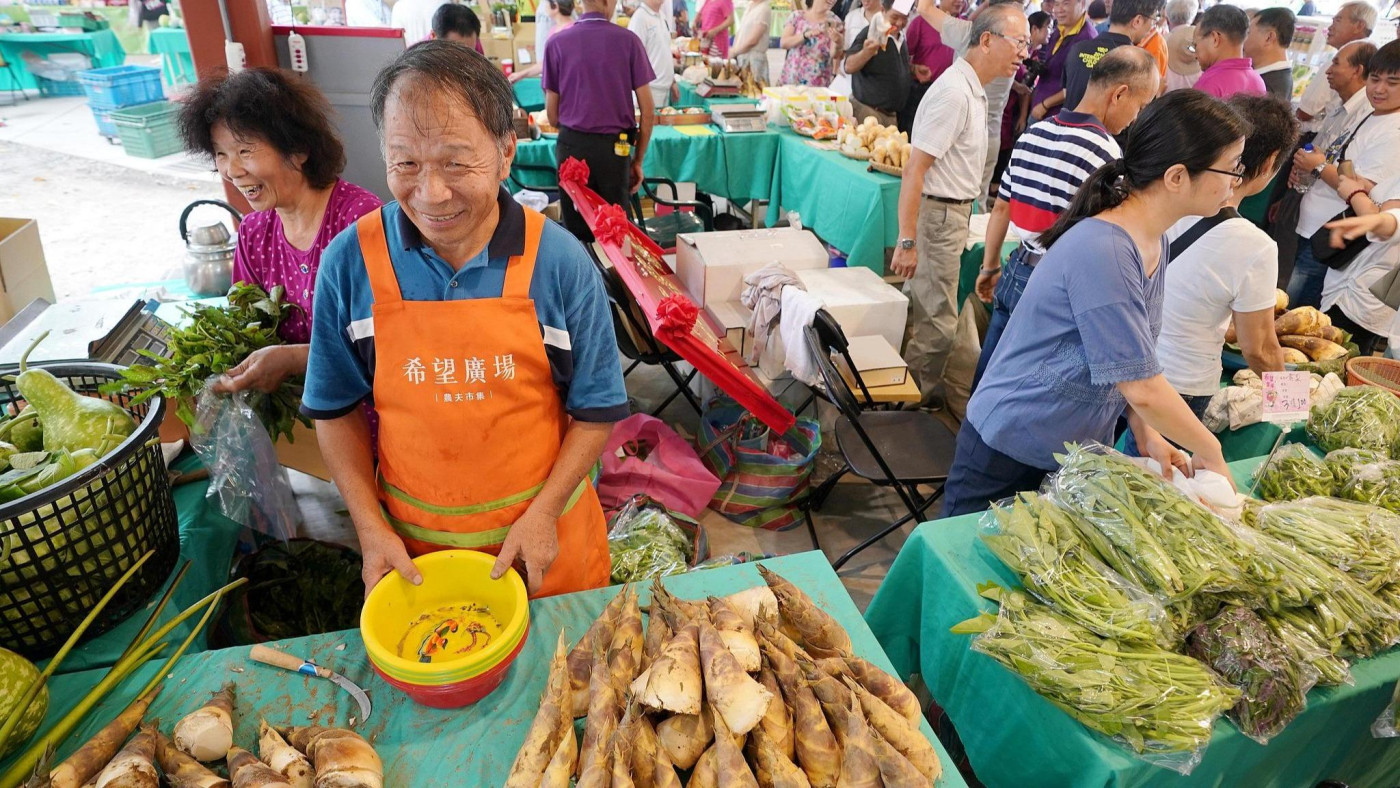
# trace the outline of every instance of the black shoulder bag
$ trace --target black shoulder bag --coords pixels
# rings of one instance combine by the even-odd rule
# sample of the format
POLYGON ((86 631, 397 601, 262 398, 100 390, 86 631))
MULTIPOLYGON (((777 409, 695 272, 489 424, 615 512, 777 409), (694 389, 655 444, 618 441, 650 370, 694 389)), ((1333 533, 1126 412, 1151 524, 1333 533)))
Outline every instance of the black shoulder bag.
POLYGON ((1188 248, 1215 227, 1232 218, 1239 218, 1240 214, 1235 208, 1226 206, 1219 211, 1216 215, 1200 219, 1189 229, 1169 244, 1169 262, 1175 260, 1188 248))
MULTIPOLYGON (((1344 269, 1371 243, 1364 235, 1348 242, 1341 249, 1331 246, 1331 231, 1325 225, 1341 219, 1357 216, 1349 203, 1343 211, 1333 217, 1311 236, 1310 241, 1312 251, 1315 258, 1329 268, 1336 270, 1344 269)), ((1373 116, 1367 115, 1352 132, 1342 147, 1337 159, 1338 163, 1345 161, 1348 148, 1361 128, 1373 116)))

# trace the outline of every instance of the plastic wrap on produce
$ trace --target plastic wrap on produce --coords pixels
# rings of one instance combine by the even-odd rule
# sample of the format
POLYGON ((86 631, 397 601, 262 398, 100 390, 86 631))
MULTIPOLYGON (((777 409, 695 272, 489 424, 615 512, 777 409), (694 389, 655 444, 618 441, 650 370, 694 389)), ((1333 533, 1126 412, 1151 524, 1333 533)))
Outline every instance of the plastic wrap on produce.
POLYGON ((1259 613, 1260 618, 1270 629, 1279 643, 1288 649, 1293 660, 1307 663, 1319 674, 1318 684, 1325 686, 1353 685, 1354 681, 1349 664, 1345 659, 1333 653, 1323 645, 1308 631, 1297 624, 1292 616, 1264 611, 1259 613))
POLYGON ((1400 714, 1400 682, 1397 682, 1390 699, 1385 708, 1372 725, 1371 730, 1373 738, 1391 738, 1400 737, 1400 731, 1396 728, 1397 718, 1400 714))
POLYGON ((1327 579, 1336 571, 1317 558, 1290 543, 1241 524, 1238 531, 1253 544, 1252 556, 1245 572, 1250 586, 1229 597, 1250 607, 1273 611, 1304 606, 1328 591, 1327 579))
POLYGON ((995 505, 981 520, 981 538, 988 548, 1019 577, 1027 591, 1097 634, 1127 643, 1169 646, 1176 640, 1161 600, 1119 575, 1098 559, 1079 537, 1072 515, 1056 506, 1049 498, 1032 493, 1026 493, 995 505))
POLYGON ((301 516, 285 470, 278 459, 272 438, 248 400, 249 392, 243 391, 230 394, 215 394, 211 387, 216 377, 206 382, 198 399, 195 424, 191 426, 191 444, 210 474, 209 496, 217 495, 221 512, 230 519, 256 531, 284 540, 296 537, 301 516))
POLYGON ((1339 497, 1380 507, 1393 512, 1400 512, 1400 462, 1386 460, 1381 462, 1353 466, 1350 474, 1337 490, 1339 497))
POLYGON ((1231 606, 1196 628, 1189 637, 1187 653, 1206 664, 1242 694, 1228 714, 1245 735, 1264 745, 1306 708, 1306 694, 1318 682, 1319 672, 1306 662, 1294 660, 1291 651, 1279 641, 1258 615, 1248 608, 1231 606))
POLYGON ((1332 468, 1320 457, 1302 444, 1289 444, 1279 448, 1268 461, 1256 470, 1255 485, 1259 497, 1267 501, 1289 501, 1314 496, 1327 496, 1333 494, 1335 485, 1332 468))
POLYGON ((1036 692, 1091 729, 1111 738, 1142 760, 1189 775, 1210 740, 1214 722, 1241 697, 1197 659, 1153 646, 1133 646, 1099 636, 1063 615, 1019 592, 997 590, 1001 603, 998 615, 985 614, 954 627, 955 633, 977 633, 971 648, 991 657, 1023 679, 1036 692))
MULTIPOLYGON (((1273 503, 1260 508, 1256 514, 1255 525, 1262 532, 1291 544, 1349 575, 1371 591, 1400 580, 1400 516, 1374 505, 1328 497, 1313 497, 1290 502, 1273 503)), ((1362 471, 1376 466, 1363 466, 1362 471)))
POLYGON ((638 494, 629 499, 611 519, 608 536, 611 559, 611 578, 614 583, 639 582, 685 572, 696 559, 696 541, 699 526, 689 520, 690 534, 680 523, 688 520, 645 495, 638 494))
POLYGON ((1372 386, 1352 386, 1339 391, 1327 404, 1312 408, 1307 425, 1308 434, 1326 452, 1348 447, 1369 449, 1389 453, 1400 432, 1400 399, 1383 389, 1372 386))
POLYGON ((1324 462, 1333 476, 1333 486, 1334 494, 1349 479, 1358 467, 1388 461, 1391 456, 1386 452, 1372 449, 1350 448, 1333 450, 1325 455, 1324 462))

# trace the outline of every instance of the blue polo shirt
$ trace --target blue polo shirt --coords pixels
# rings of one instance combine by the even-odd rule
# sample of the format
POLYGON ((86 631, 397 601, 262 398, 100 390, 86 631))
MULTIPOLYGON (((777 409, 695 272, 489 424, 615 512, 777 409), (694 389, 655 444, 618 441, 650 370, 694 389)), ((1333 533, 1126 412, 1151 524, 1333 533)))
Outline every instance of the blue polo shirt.
MULTIPOLYGON (((582 422, 615 422, 628 416, 628 405, 607 297, 591 258, 576 238, 551 220, 545 222, 530 290, 552 374, 570 416, 582 422)), ((307 417, 324 420, 339 418, 372 394, 375 359, 371 288, 355 225, 351 225, 332 240, 322 254, 314 298, 312 336, 301 410, 307 417)), ((525 211, 502 189, 498 196, 499 223, 484 251, 456 271, 429 247, 395 201, 384 205, 381 209, 393 267, 405 301, 441 301, 501 297, 508 260, 524 251, 525 211)))

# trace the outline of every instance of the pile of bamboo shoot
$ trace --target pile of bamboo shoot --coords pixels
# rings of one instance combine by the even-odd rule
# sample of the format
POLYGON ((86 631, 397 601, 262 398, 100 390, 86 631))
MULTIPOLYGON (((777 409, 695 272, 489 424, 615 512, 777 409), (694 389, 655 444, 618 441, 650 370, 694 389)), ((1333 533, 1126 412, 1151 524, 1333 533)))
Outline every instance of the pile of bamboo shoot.
POLYGON ((635 589, 624 587, 570 651, 561 631, 540 707, 506 781, 507 788, 567 788, 575 776, 578 788, 762 787, 767 788, 901 788, 932 785, 942 770, 935 749, 918 727, 923 716, 916 698, 899 680, 851 653, 851 640, 843 628, 791 582, 760 566, 766 584, 725 598, 686 601, 673 596, 655 580, 646 628, 635 589), (574 723, 584 717, 581 742, 574 723))

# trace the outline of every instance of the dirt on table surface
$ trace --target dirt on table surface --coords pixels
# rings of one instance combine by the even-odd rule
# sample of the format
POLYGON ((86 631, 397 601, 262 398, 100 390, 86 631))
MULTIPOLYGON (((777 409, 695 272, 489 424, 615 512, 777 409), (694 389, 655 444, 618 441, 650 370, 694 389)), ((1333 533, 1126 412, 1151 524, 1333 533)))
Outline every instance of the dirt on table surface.
POLYGON ((54 291, 58 299, 83 298, 118 285, 141 284, 179 278, 185 248, 178 231, 178 220, 185 206, 197 199, 223 199, 223 191, 217 182, 193 172, 188 179, 172 175, 150 173, 11 142, 0 142, 0 216, 36 219, 54 291))

